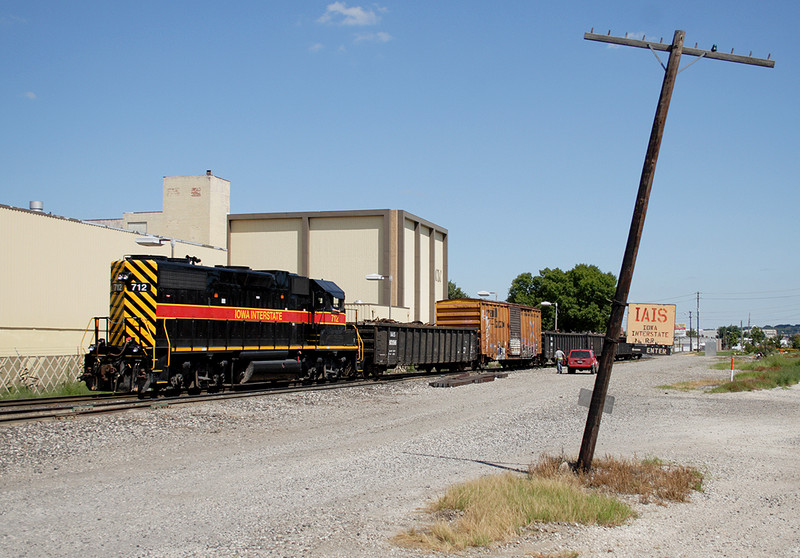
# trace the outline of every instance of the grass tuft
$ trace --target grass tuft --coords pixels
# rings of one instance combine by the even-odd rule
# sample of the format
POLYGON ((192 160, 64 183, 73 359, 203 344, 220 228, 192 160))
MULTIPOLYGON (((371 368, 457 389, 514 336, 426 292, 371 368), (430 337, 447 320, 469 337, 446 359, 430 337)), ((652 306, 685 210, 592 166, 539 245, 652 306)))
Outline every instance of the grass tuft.
POLYGON ((703 476, 696 468, 684 466, 667 464, 656 458, 650 458, 640 461, 607 457, 593 460, 593 467, 589 472, 581 474, 583 484, 588 487, 605 489, 616 493, 638 495, 641 503, 649 503, 653 502, 664 505, 668 502, 687 502, 691 491, 701 491, 703 476))
POLYGON ((795 355, 771 355, 763 359, 739 364, 739 369, 743 371, 735 375, 733 381, 724 383, 710 390, 709 393, 719 393, 749 391, 786 387, 800 383, 800 359, 795 355))
MULTIPOLYGON (((673 389, 683 391, 690 391, 704 388, 708 393, 722 393, 761 390, 779 387, 786 387, 800 383, 800 358, 794 354, 775 354, 760 360, 746 361, 739 360, 735 365, 740 372, 735 375, 733 381, 727 381, 720 379, 707 379, 679 382, 674 384, 657 386, 657 389, 673 389)), ((711 366, 713 370, 729 370, 730 362, 718 362, 711 366)))
POLYGON ((22 385, 15 385, 10 387, 8 391, 4 393, 0 393, 0 400, 8 400, 25 399, 43 397, 53 397, 79 395, 85 395, 98 392, 91 392, 83 382, 67 382, 46 390, 40 390, 36 388, 32 388, 22 385))
POLYGON ((575 474, 572 465, 562 457, 544 455, 524 476, 508 473, 486 477, 450 487, 445 494, 428 508, 435 522, 422 529, 411 529, 396 536, 393 540, 397 545, 451 552, 475 546, 484 546, 514 538, 525 528, 533 524, 563 522, 614 526, 636 516, 631 507, 614 497, 615 493, 639 495, 642 502, 687 501, 689 492, 701 489, 702 475, 693 468, 669 465, 654 457, 641 461, 607 458, 595 460, 591 471, 586 474, 575 474))

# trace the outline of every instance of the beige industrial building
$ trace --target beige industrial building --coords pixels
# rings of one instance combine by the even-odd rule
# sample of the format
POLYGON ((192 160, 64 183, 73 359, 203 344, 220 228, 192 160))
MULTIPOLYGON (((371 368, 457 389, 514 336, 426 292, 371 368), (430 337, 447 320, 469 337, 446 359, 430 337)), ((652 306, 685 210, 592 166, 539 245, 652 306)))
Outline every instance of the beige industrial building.
POLYGON ((398 210, 365 210, 328 212, 241 214, 228 216, 230 265, 243 265, 258 269, 282 269, 316 278, 334 281, 346 292, 352 319, 390 318, 399 321, 433 322, 435 318, 435 302, 447 297, 447 230, 407 212, 398 210), (369 281, 366 276, 382 276, 381 280, 369 281))
POLYGON ((161 212, 124 213, 123 218, 85 221, 51 215, 42 211, 40 202, 31 202, 31 210, 0 205, 0 392, 20 383, 41 385, 74 378, 78 371, 86 327, 92 317, 108 315, 110 263, 132 253, 181 257, 188 255, 199 257, 204 265, 242 265, 257 269, 281 269, 335 282, 347 293, 348 319, 392 318, 398 321, 434 322, 435 302, 447 297, 447 230, 401 210, 384 210, 230 215, 230 182, 208 172, 204 175, 163 178, 163 208, 161 212))
POLYGON ((135 231, 141 235, 152 235, 223 248, 227 248, 227 217, 230 210, 230 181, 215 176, 209 169, 205 175, 193 176, 175 176, 163 178, 163 210, 158 212, 126 212, 121 219, 102 219, 86 222, 135 231))

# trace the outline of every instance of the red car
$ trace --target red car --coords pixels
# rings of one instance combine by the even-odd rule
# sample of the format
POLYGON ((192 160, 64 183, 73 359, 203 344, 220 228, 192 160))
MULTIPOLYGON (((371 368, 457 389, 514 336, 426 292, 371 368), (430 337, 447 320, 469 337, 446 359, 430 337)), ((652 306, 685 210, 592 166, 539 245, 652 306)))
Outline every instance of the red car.
POLYGON ((568 373, 572 374, 577 370, 588 370, 591 374, 596 374, 599 367, 599 363, 595 355, 593 350, 583 349, 572 349, 567 356, 567 363, 568 373))

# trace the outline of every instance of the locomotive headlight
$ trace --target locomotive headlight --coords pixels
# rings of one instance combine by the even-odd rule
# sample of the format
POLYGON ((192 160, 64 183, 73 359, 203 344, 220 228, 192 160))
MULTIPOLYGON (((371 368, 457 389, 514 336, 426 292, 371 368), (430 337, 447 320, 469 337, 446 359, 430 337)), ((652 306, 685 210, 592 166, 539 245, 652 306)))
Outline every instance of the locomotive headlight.
POLYGON ((118 274, 116 280, 119 282, 125 282, 127 283, 130 279, 130 273, 124 272, 118 274))

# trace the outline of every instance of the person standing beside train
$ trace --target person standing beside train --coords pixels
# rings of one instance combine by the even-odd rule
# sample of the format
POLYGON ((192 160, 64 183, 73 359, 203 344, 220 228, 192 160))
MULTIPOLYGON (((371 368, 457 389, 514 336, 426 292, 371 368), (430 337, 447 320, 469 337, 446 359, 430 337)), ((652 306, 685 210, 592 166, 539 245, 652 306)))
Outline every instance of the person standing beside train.
POLYGON ((562 374, 562 368, 565 357, 565 353, 558 347, 554 355, 555 357, 556 365, 558 374, 562 374))

